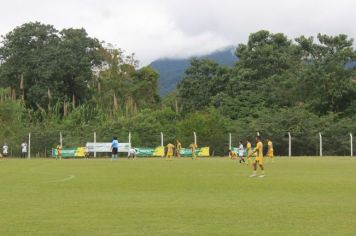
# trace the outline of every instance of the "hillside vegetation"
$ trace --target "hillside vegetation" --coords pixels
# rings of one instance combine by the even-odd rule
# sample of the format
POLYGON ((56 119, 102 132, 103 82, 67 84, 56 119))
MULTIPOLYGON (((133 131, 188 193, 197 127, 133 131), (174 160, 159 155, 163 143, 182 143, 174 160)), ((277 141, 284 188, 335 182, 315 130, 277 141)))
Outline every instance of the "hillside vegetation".
POLYGON ((264 30, 250 34, 247 44, 238 44, 234 53, 240 60, 232 66, 225 66, 208 59, 193 58, 176 90, 161 98, 158 93, 158 73, 151 66, 138 69, 135 55, 126 55, 122 49, 104 47, 99 39, 89 37, 84 29, 58 29, 35 21, 17 27, 3 37, 0 46, 0 143, 7 141, 14 155, 18 154, 20 142, 31 132, 33 139, 32 147, 33 153, 49 155, 49 149, 58 142, 59 131, 63 133, 65 146, 81 146, 92 139, 93 131, 97 132, 97 141, 110 141, 114 134, 122 141, 127 141, 128 132, 132 132, 132 142, 134 146, 160 146, 160 132, 164 132, 167 143, 179 138, 185 147, 193 141, 193 132, 198 133, 198 146, 209 146, 215 155, 225 155, 228 145, 228 132, 232 133, 234 146, 239 140, 252 139, 259 131, 263 138, 270 137, 274 142, 276 155, 287 155, 287 131, 293 135, 293 155, 314 155, 318 153, 318 132, 324 135, 325 155, 350 155, 349 132, 356 133, 356 68, 347 65, 356 59, 356 53, 353 47, 353 40, 344 34, 333 36, 319 34, 316 38, 302 36, 293 40, 281 33, 272 33, 264 30))

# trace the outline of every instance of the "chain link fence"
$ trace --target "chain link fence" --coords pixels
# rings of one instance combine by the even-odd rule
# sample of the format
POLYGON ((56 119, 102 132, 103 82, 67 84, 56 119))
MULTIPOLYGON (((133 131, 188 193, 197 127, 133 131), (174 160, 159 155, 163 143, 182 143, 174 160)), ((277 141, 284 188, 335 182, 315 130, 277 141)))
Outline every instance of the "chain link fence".
MULTIPOLYGON (((7 146, 8 144, 8 152, 10 157, 21 157, 21 143, 25 141, 29 144, 31 157, 51 157, 52 149, 60 143, 62 135, 62 141, 63 147, 84 147, 87 142, 94 142, 94 132, 96 136, 96 142, 111 142, 114 135, 121 143, 129 143, 129 137, 133 147, 148 147, 153 148, 161 146, 161 142, 165 146, 169 143, 176 144, 176 139, 182 143, 182 147, 187 147, 194 142, 194 135, 177 135, 174 131, 162 132, 163 136, 163 141, 161 136, 161 132, 116 131, 112 128, 97 130, 89 130, 84 128, 79 131, 77 129, 72 131, 42 130, 29 130, 29 132, 15 137, 8 137, 7 146), (32 135, 29 141, 29 134, 32 135)), ((274 153, 277 156, 288 156, 290 151, 289 146, 291 143, 291 156, 320 156, 321 153, 324 156, 351 156, 353 153, 353 146, 356 144, 350 132, 343 135, 339 134, 321 133, 321 141, 319 134, 305 136, 301 133, 293 134, 292 132, 290 140, 287 132, 282 134, 267 136, 273 141, 274 153)), ((199 147, 210 147, 210 156, 227 156, 229 147, 237 147, 240 140, 245 147, 247 139, 255 147, 255 136, 250 133, 230 134, 215 136, 200 136, 197 132, 197 143, 199 147)), ((267 149, 266 137, 263 137, 264 148, 266 153, 267 149)), ((102 157, 110 155, 103 153, 97 153, 97 157, 102 157)))

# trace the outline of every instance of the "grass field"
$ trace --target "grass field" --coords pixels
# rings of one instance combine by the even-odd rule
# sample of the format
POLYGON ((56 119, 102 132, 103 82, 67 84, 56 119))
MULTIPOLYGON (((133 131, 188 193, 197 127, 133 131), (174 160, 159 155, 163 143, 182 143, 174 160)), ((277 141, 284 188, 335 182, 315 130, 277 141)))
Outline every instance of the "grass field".
POLYGON ((327 158, 278 158, 274 164, 266 164, 266 178, 249 178, 252 169, 225 158, 192 160, 188 159, 168 161, 157 159, 119 160, 112 163, 109 159, 91 160, 52 160, 40 159, 24 160, 14 159, 0 160, 0 235, 225 235, 356 235, 356 159, 331 157, 327 158))

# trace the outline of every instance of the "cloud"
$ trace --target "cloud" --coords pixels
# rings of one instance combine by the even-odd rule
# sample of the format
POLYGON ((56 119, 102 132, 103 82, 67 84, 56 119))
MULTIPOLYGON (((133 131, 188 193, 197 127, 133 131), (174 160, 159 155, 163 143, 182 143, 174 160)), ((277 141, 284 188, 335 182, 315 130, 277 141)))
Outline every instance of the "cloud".
POLYGON ((143 65, 158 57, 182 57, 205 53, 212 50, 226 46, 229 42, 224 37, 211 30, 207 29, 197 32, 191 32, 183 30, 177 24, 176 19, 171 17, 163 6, 153 2, 148 3, 144 2, 137 3, 133 2, 126 2, 111 8, 102 10, 107 14, 102 15, 99 20, 92 20, 90 15, 86 16, 87 21, 91 21, 89 30, 97 33, 110 42, 114 42, 118 46, 131 52, 136 52, 141 60, 143 57, 143 65), (105 26, 102 25, 105 21, 105 26))
POLYGON ((58 29, 73 27, 83 27, 88 31, 89 35, 114 44, 130 53, 135 52, 142 65, 147 64, 151 61, 160 57, 182 57, 207 53, 222 47, 246 42, 250 33, 263 29, 285 33, 292 38, 302 35, 315 35, 319 32, 329 34, 335 34, 344 33, 352 37, 356 37, 356 29, 352 25, 355 20, 354 9, 356 9, 356 1, 350 0, 327 0, 323 1, 319 0, 310 1, 306 0, 284 1, 280 0, 211 0, 207 1, 199 0, 119 0, 93 1, 95 0, 77 1, 66 0, 58 1, 49 1, 33 0, 27 1, 13 0, 2 3, 2 13, 0 17, 0 34, 5 34, 17 26, 29 21, 40 21, 44 23, 52 24, 58 29))

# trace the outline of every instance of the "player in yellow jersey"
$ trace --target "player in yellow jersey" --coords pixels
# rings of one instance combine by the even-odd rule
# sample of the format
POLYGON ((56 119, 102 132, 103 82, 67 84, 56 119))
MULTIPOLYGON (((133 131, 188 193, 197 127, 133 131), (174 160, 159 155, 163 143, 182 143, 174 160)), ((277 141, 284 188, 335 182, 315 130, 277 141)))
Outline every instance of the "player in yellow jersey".
POLYGON ((57 154, 56 159, 60 159, 61 161, 62 155, 62 147, 60 143, 59 142, 56 148, 57 150, 57 154))
POLYGON ((252 163, 251 157, 252 155, 252 148, 251 144, 249 140, 246 141, 246 146, 247 160, 246 164, 249 165, 252 163))
POLYGON ((257 153, 257 155, 253 163, 253 170, 254 168, 253 174, 249 177, 256 177, 257 166, 258 164, 262 172, 260 176, 258 177, 264 177, 265 175, 264 171, 263 158, 263 144, 260 136, 257 136, 256 139, 256 147, 252 154, 257 153))
POLYGON ((182 145, 179 140, 176 140, 176 155, 179 159, 181 157, 180 153, 182 146, 182 145))
POLYGON ((231 149, 228 150, 229 152, 230 159, 235 160, 233 159, 237 159, 237 153, 236 152, 231 150, 231 149))
POLYGON ((168 145, 167 143, 167 150, 166 159, 172 160, 173 155, 175 146, 173 144, 169 143, 168 145))
POLYGON ((194 143, 193 143, 188 146, 190 147, 192 154, 192 159, 194 159, 195 161, 196 157, 195 151, 197 147, 198 146, 194 143))
POLYGON ((267 148, 268 146, 267 156, 273 164, 274 160, 274 153, 272 140, 269 138, 267 140, 267 148))

